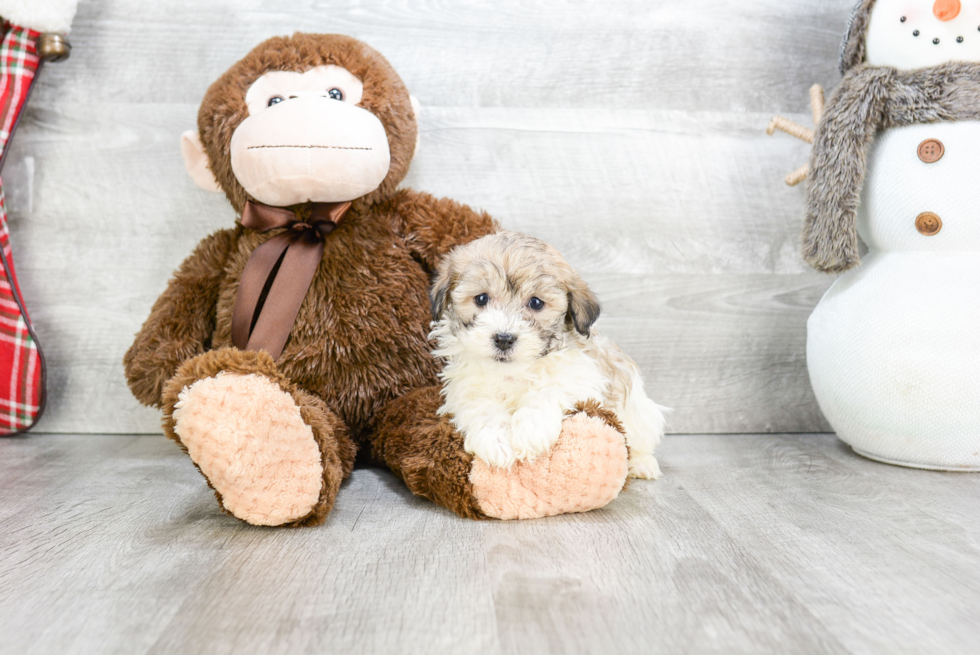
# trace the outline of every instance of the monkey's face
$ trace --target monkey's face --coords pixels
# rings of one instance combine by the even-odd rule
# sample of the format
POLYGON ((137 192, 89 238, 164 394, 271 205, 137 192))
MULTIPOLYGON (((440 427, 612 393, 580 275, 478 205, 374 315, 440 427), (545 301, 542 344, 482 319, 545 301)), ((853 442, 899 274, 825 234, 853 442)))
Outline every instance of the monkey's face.
POLYGON ((342 35, 297 33, 289 37, 273 37, 255 47, 209 87, 198 113, 198 129, 183 133, 180 148, 191 178, 204 189, 224 193, 239 214, 250 198, 269 205, 286 206, 308 202, 340 202, 357 200, 371 206, 392 196, 407 173, 417 144, 417 108, 402 80, 383 57, 361 41, 342 35))
POLYGON ((356 199, 376 189, 388 173, 390 162, 389 146, 384 126, 374 114, 358 105, 364 92, 362 82, 343 67, 323 64, 305 72, 277 71, 264 74, 250 86, 245 97, 248 115, 233 132, 230 145, 231 164, 234 175, 249 195, 259 202, 276 206, 285 206, 307 202, 336 202, 356 199))

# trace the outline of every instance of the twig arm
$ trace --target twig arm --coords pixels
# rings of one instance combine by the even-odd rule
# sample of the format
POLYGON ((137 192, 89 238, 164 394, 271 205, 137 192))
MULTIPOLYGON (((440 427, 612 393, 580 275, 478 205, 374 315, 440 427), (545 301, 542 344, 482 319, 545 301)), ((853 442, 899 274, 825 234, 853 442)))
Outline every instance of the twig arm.
POLYGON ((772 135, 777 130, 784 132, 808 143, 812 144, 814 140, 815 136, 814 130, 807 128, 781 116, 776 116, 770 122, 767 128, 767 134, 772 135))
MULTIPOLYGON (((816 128, 819 124, 824 112, 825 104, 825 95, 822 86, 815 84, 809 90, 814 125, 814 129, 807 128, 782 116, 775 116, 770 122, 766 130, 767 134, 771 136, 778 130, 786 133, 812 145, 815 140, 816 128)), ((808 178, 810 171, 809 165, 805 165, 786 176, 785 183, 790 186, 795 186, 808 178)))
POLYGON ((825 96, 823 86, 816 84, 811 87, 810 92, 811 106, 815 127, 818 125, 823 115, 825 104, 825 96))
POLYGON ((804 181, 809 175, 810 169, 809 165, 805 165, 790 173, 785 179, 785 183, 789 186, 793 187, 804 181))

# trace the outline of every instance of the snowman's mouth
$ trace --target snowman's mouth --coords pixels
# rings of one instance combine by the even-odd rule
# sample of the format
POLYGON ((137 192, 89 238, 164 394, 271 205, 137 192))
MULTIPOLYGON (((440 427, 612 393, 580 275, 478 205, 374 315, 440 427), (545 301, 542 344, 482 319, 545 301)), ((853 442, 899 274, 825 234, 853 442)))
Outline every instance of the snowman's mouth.
MULTIPOLYGON (((961 44, 965 42, 965 37, 961 36, 955 38, 955 43, 961 44)), ((932 42, 935 45, 939 45, 943 40, 939 37, 933 37, 932 42)), ((920 37, 920 30, 913 30, 913 37, 920 37)))
MULTIPOLYGON (((933 36, 931 42, 935 45, 939 45, 945 40, 938 36, 933 36)), ((912 37, 917 38, 922 38, 922 33, 920 29, 913 29, 912 33, 912 37)), ((961 35, 955 37, 955 42, 962 45, 965 41, 965 36, 961 35)), ((907 20, 907 16, 902 16, 899 22, 905 23, 907 20)), ((927 36, 924 38, 928 39, 930 37, 927 36)), ((978 31, 980 31, 980 27, 978 27, 978 31)))

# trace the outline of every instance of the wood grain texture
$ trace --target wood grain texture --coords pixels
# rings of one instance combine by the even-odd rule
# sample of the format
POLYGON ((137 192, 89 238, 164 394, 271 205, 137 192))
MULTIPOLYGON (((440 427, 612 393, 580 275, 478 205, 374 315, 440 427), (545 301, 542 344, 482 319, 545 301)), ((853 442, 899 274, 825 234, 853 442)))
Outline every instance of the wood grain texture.
POLYGON ((901 469, 861 459, 830 435, 668 437, 659 455, 666 476, 659 482, 636 481, 607 508, 595 512, 527 522, 470 522, 410 494, 390 473, 360 469, 342 487, 335 510, 324 526, 300 530, 253 528, 218 512, 213 496, 188 459, 163 437, 83 436, 35 437, 0 441, 0 654, 39 653, 499 653, 975 653, 980 630, 975 613, 980 597, 980 476, 901 469))
POLYGON ((736 5, 718 0, 626 0, 591 4, 556 0, 538 3, 298 2, 92 0, 79 6, 70 61, 44 69, 8 161, 22 181, 31 169, 33 196, 11 195, 12 239, 26 297, 50 364, 48 413, 38 428, 47 432, 158 433, 158 414, 138 406, 125 387, 120 359, 173 269, 204 235, 235 220, 225 200, 195 189, 181 167, 179 133, 195 124, 197 105, 210 82, 264 37, 300 30, 345 32, 366 40, 387 56, 422 103, 422 145, 406 184, 489 210, 507 227, 540 236, 560 249, 596 289, 606 308, 599 325, 640 362, 656 400, 674 408, 669 429, 679 433, 795 432, 828 430, 809 388, 804 355, 806 318, 832 279, 808 270, 797 255, 803 190, 783 187, 782 177, 805 161, 808 145, 763 133, 770 116, 777 111, 806 124, 809 118, 807 89, 815 82, 836 85, 836 50, 852 0, 766 0, 736 5))

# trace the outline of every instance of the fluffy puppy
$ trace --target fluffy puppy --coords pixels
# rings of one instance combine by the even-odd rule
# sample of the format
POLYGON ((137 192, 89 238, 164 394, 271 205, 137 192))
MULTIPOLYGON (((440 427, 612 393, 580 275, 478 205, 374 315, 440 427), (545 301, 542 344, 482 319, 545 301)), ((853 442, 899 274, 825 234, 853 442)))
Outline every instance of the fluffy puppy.
POLYGON ((591 329, 600 312, 600 305, 588 286, 554 248, 531 236, 502 230, 455 249, 442 261, 432 292, 434 320, 430 337, 438 344, 434 354, 444 360, 441 414, 451 415, 451 421, 464 436, 464 448, 490 465, 505 468, 550 450, 559 437, 564 416, 579 402, 595 398, 619 417, 630 449, 630 477, 657 478, 661 474, 653 451, 663 436, 665 424, 663 409, 647 397, 637 365, 611 341, 591 329))

